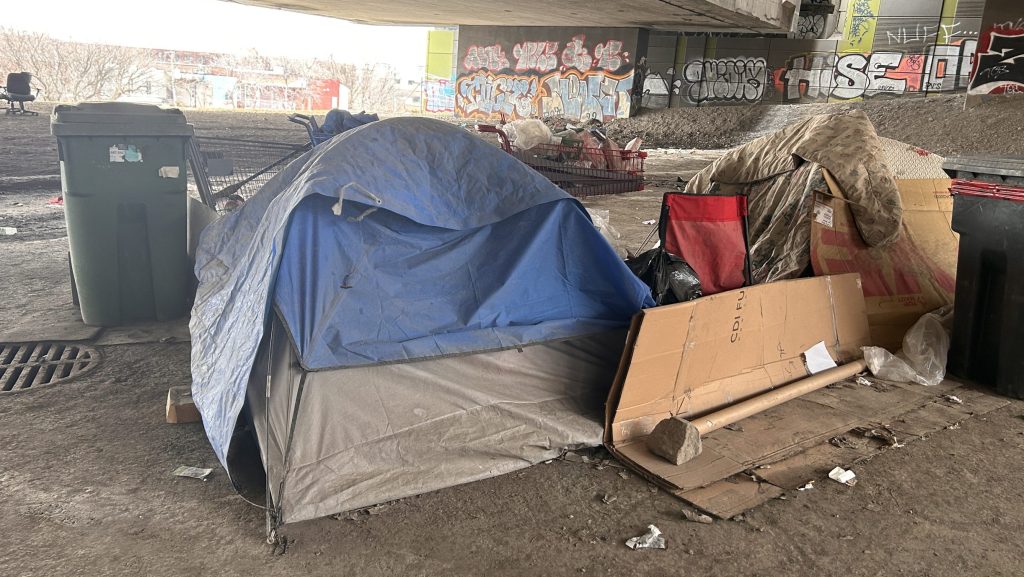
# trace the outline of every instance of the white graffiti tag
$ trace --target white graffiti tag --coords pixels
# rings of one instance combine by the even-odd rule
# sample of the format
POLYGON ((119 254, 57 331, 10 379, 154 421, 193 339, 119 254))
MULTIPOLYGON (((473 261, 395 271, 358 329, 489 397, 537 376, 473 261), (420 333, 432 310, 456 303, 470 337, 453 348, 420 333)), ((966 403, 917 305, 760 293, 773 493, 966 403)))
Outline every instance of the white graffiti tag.
POLYGON ((562 53, 562 64, 567 68, 575 68, 582 72, 588 71, 593 64, 593 60, 587 48, 584 44, 586 36, 580 35, 574 37, 566 46, 562 53))
POLYGON ((508 68, 510 64, 501 45, 496 44, 492 46, 470 46, 464 59, 463 63, 465 68, 469 70, 487 69, 496 71, 508 68))
POLYGON ((517 59, 515 70, 520 72, 530 70, 535 70, 541 72, 547 72, 555 69, 558 65, 557 54, 559 42, 523 42, 513 47, 513 55, 517 59))

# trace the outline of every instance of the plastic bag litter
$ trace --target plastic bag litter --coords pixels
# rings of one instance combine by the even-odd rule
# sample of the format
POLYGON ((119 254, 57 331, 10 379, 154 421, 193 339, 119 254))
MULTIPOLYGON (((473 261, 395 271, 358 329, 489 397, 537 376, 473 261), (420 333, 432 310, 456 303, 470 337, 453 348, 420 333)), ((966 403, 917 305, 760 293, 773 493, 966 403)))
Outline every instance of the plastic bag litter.
POLYGON ((944 379, 945 369, 950 343, 950 334, 948 325, 952 317, 952 307, 945 308, 923 315, 907 332, 904 338, 902 351, 897 356, 880 347, 863 347, 864 357, 872 374, 877 378, 897 382, 913 382, 928 386, 938 385, 944 379))
POLYGON ((523 150, 527 150, 542 144, 549 144, 553 142, 553 134, 546 124, 542 121, 538 119, 520 119, 505 125, 504 129, 512 144, 518 148, 523 150))
POLYGON ((594 227, 611 246, 615 247, 615 251, 620 257, 626 253, 618 247, 616 242, 623 237, 615 229, 611 224, 611 218, 610 213, 606 210, 597 210, 589 207, 586 214, 590 214, 590 219, 594 221, 594 227))
POLYGON ((653 524, 648 526, 648 532, 640 536, 631 538, 626 541, 626 546, 633 550, 642 549, 666 549, 665 540, 660 530, 653 524))
POLYGON ((695 272, 682 258, 656 247, 626 261, 627 266, 644 282, 652 289, 652 295, 657 306, 693 300, 702 296, 700 280, 695 272))

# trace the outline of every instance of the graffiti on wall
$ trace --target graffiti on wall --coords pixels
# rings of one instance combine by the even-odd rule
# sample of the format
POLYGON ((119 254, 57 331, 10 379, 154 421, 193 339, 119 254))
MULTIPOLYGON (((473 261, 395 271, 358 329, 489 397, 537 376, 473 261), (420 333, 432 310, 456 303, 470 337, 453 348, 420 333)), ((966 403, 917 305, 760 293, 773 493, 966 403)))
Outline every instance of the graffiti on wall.
POLYGON ((424 111, 436 113, 443 112, 454 112, 454 106, 455 95, 453 83, 446 79, 441 79, 437 80, 429 80, 422 82, 423 92, 424 111))
POLYGON ((868 54, 842 54, 822 53, 801 55, 791 58, 785 67, 775 71, 775 87, 782 95, 782 102, 798 102, 806 100, 846 100, 883 95, 901 95, 917 92, 944 92, 966 88, 969 80, 971 64, 977 45, 976 40, 966 40, 958 44, 929 46, 925 54, 907 54, 896 51, 878 51, 868 54))
POLYGON ((469 45, 465 50, 454 89, 455 111, 462 117, 492 118, 501 115, 511 118, 562 116, 578 120, 596 118, 600 120, 628 116, 634 81, 630 50, 623 40, 612 38, 588 39, 587 34, 570 34, 566 40, 528 39, 507 44, 469 45))
POLYGON ((1024 27, 1017 23, 1011 22, 988 29, 981 37, 974 69, 970 82, 969 93, 980 95, 995 94, 1024 93, 1024 27))
POLYGON ((503 114, 510 118, 520 118, 558 116, 582 120, 595 118, 601 120, 628 116, 630 94, 633 83, 632 74, 619 77, 605 73, 591 74, 573 70, 565 73, 553 72, 542 77, 526 77, 480 71, 470 76, 463 76, 458 79, 456 90, 456 108, 460 116, 485 118, 503 114))
POLYGON ((765 58, 737 58, 694 60, 686 65, 683 72, 683 79, 689 86, 687 96, 690 102, 698 104, 708 102, 743 102, 752 103, 759 102, 764 95, 768 77, 768 66, 765 58))

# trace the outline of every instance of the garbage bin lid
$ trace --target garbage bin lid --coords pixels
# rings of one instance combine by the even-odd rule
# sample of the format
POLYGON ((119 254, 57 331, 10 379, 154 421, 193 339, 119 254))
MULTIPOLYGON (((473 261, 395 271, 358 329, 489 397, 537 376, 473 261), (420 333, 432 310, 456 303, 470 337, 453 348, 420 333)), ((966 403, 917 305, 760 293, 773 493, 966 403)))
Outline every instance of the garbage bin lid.
POLYGON ((188 123, 183 113, 177 109, 160 107, 155 105, 120 102, 85 102, 74 105, 60 105, 54 108, 51 118, 51 133, 56 136, 190 136, 194 134, 193 126, 188 123))

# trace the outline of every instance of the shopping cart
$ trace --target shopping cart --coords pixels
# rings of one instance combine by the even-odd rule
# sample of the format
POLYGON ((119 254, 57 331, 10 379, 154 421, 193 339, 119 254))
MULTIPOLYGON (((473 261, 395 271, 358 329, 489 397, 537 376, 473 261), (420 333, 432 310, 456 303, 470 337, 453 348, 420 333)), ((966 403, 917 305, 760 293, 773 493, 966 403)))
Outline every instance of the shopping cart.
POLYGON ((568 193, 579 198, 590 196, 639 191, 644 189, 644 163, 648 153, 641 151, 619 150, 571 145, 541 144, 525 150, 514 147, 503 130, 493 125, 477 125, 478 132, 497 134, 503 149, 541 174, 568 193))
POLYGON ((196 136, 190 139, 188 153, 190 171, 201 201, 207 206, 216 210, 222 210, 232 201, 237 204, 246 201, 290 162, 311 148, 309 144, 301 144, 259 141, 229 138, 205 137, 196 136))
POLYGON ((305 128, 310 141, 311 146, 316 146, 332 138, 336 134, 325 132, 318 123, 315 117, 311 115, 293 114, 288 117, 288 120, 305 128))

